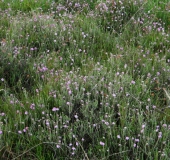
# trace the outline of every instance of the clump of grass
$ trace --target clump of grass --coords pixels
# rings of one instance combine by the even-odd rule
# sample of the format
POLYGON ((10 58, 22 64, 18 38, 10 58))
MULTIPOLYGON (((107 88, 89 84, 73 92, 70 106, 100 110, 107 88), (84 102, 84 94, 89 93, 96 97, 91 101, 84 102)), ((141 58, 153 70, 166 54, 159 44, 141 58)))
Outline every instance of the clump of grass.
POLYGON ((20 93, 23 91, 23 87, 24 88, 29 92, 31 93, 36 85, 36 80, 35 82, 36 77, 36 73, 32 70, 29 67, 28 62, 24 61, 11 61, 13 62, 8 61, 5 63, 1 62, 1 68, 3 64, 3 69, 0 74, 5 80, 7 85, 7 87, 9 87, 13 93, 16 92, 16 94, 20 93))
POLYGON ((16 12, 23 12, 27 13, 33 10, 39 9, 40 7, 41 11, 46 12, 50 10, 52 3, 52 1, 51 0, 49 1, 44 0, 40 2, 32 0, 28 1, 29 0, 17 0, 14 2, 15 1, 5 0, 7 1, 2 1, 0 2, 1 10, 5 10, 10 9, 10 13, 15 15, 16 14, 18 13, 16 12))
MULTIPOLYGON (((12 50, 15 50, 16 53, 14 55, 15 57, 24 58, 31 56, 36 57, 40 51, 41 52, 42 52, 50 50, 58 50, 58 43, 59 39, 55 40, 55 36, 56 37, 53 33, 56 27, 56 24, 53 25, 48 23, 55 22, 49 16, 45 15, 35 15, 30 19, 25 17, 25 19, 22 17, 13 20, 10 30, 7 35, 7 39, 13 39, 13 41, 11 44, 12 50), (18 32, 20 33, 19 38, 18 36, 18 32), (43 19, 47 19, 46 21, 43 19)), ((57 28, 56 33, 57 31, 60 28, 57 28)))
POLYGON ((0 32, 1 30, 0 35, 1 45, 3 45, 4 44, 6 40, 5 41, 6 35, 6 31, 7 31, 9 26, 10 26, 9 18, 5 15, 1 13, 0 16, 1 14, 0 23, 0 32))
POLYGON ((0 159, 109 159, 169 159, 169 136, 170 132, 169 103, 167 96, 169 92, 170 61, 169 55, 168 2, 162 3, 155 1, 114 1, 110 0, 104 1, 43 1, 43 6, 35 1, 24 1, 8 2, 1 2, 2 16, 1 31, 0 61, 0 159))

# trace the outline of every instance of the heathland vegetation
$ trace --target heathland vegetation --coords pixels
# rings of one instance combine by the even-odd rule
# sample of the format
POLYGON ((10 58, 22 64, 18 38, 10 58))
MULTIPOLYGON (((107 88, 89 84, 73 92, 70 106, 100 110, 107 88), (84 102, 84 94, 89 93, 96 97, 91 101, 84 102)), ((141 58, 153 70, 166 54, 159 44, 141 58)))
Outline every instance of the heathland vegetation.
POLYGON ((170 53, 170 4, 168 0, 56 0, 0 0, 0 160, 63 160, 67 159, 80 160, 138 160, 170 160, 170 53))

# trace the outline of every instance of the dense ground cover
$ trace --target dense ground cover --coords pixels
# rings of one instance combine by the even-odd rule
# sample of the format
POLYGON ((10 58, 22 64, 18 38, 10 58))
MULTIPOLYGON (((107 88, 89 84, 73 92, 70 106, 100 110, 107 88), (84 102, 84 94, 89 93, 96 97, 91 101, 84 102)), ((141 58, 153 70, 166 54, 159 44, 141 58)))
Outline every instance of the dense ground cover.
POLYGON ((170 54, 170 5, 169 0, 92 0, 54 0, 43 0, 39 1, 31 0, 0 0, 0 7, 0 159, 18 160, 33 159, 43 160, 60 159, 92 159, 129 160, 133 159, 148 160, 170 160, 170 54))

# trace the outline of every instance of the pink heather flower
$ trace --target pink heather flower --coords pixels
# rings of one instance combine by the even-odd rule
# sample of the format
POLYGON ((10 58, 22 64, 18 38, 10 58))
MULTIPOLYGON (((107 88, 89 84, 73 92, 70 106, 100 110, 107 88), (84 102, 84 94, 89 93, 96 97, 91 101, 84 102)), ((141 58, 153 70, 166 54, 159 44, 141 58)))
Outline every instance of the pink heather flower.
POLYGON ((166 128, 167 126, 167 124, 162 124, 164 125, 162 126, 166 128))
POLYGON ((118 72, 116 73, 117 77, 120 73, 118 72))
POLYGON ((56 147, 59 148, 60 148, 60 145, 57 144, 56 147))
POLYGON ((158 135, 158 138, 162 138, 162 135, 158 135))
POLYGON ((117 138, 120 139, 120 135, 117 135, 117 138))
POLYGON ((126 137, 126 140, 129 140, 129 137, 126 137))
POLYGON ((112 96, 115 97, 116 97, 116 94, 113 93, 112 96))
POLYGON ((158 77, 160 74, 160 72, 157 72, 158 77))
POLYGON ((35 104, 31 104, 30 107, 30 108, 34 110, 35 108, 35 104))
POLYGON ((75 118, 78 119, 78 115, 74 115, 75 118))
POLYGON ((13 102, 11 99, 10 104, 14 104, 14 100, 13 102))
POLYGON ((68 105, 70 105, 70 102, 65 103, 68 105))
POLYGON ((58 128, 58 125, 55 125, 54 128, 58 128))
POLYGON ((72 143, 70 143, 69 146, 72 146, 72 143))
POLYGON ((23 132, 26 132, 28 130, 24 129, 23 128, 23 132))
POLYGON ((49 126, 51 124, 48 122, 46 122, 46 125, 49 126))
POLYGON ((132 79, 131 84, 135 84, 135 80, 134 82, 132 79))
POLYGON ((158 138, 162 138, 162 132, 159 132, 158 138))
POLYGON ((68 92, 70 96, 72 93, 72 91, 70 89, 69 92, 68 92))
POLYGON ((72 150, 76 150, 76 148, 74 147, 72 147, 72 150))
POLYGON ((0 129, 0 134, 2 134, 3 133, 0 129))
POLYGON ((155 107, 157 106, 153 105, 153 109, 157 108, 155 107))
POLYGON ((112 122, 112 125, 115 125, 115 122, 112 122))
POLYGON ((19 130, 18 133, 21 134, 22 134, 22 131, 19 130))
POLYGON ((25 127, 23 130, 23 132, 27 132, 28 128, 29 127, 25 127))
POLYGON ((100 141, 100 145, 103 146, 105 145, 105 143, 100 141))
POLYGON ((109 122, 104 122, 106 123, 104 124, 108 126, 109 124, 109 122))
POLYGON ((142 129, 144 129, 146 125, 144 123, 142 126, 142 129))
POLYGON ((0 115, 3 116, 5 116, 5 113, 3 111, 0 115))
POLYGON ((79 3, 75 3, 75 7, 79 8, 80 6, 80 4, 79 3))
POLYGON ((41 70, 43 72, 47 71, 49 69, 46 67, 42 67, 41 70))
POLYGON ((68 128, 68 126, 66 125, 62 126, 65 128, 68 128))
POLYGON ((54 112, 59 110, 59 108, 53 107, 52 111, 54 112))

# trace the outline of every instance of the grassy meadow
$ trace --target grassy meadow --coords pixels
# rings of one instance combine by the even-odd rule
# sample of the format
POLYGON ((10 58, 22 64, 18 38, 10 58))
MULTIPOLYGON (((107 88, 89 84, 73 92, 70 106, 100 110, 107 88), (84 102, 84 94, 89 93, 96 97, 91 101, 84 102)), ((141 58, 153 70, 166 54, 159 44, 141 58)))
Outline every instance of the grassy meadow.
POLYGON ((0 0, 0 160, 104 160, 170 160, 170 155, 170 4, 169 0, 0 0))

